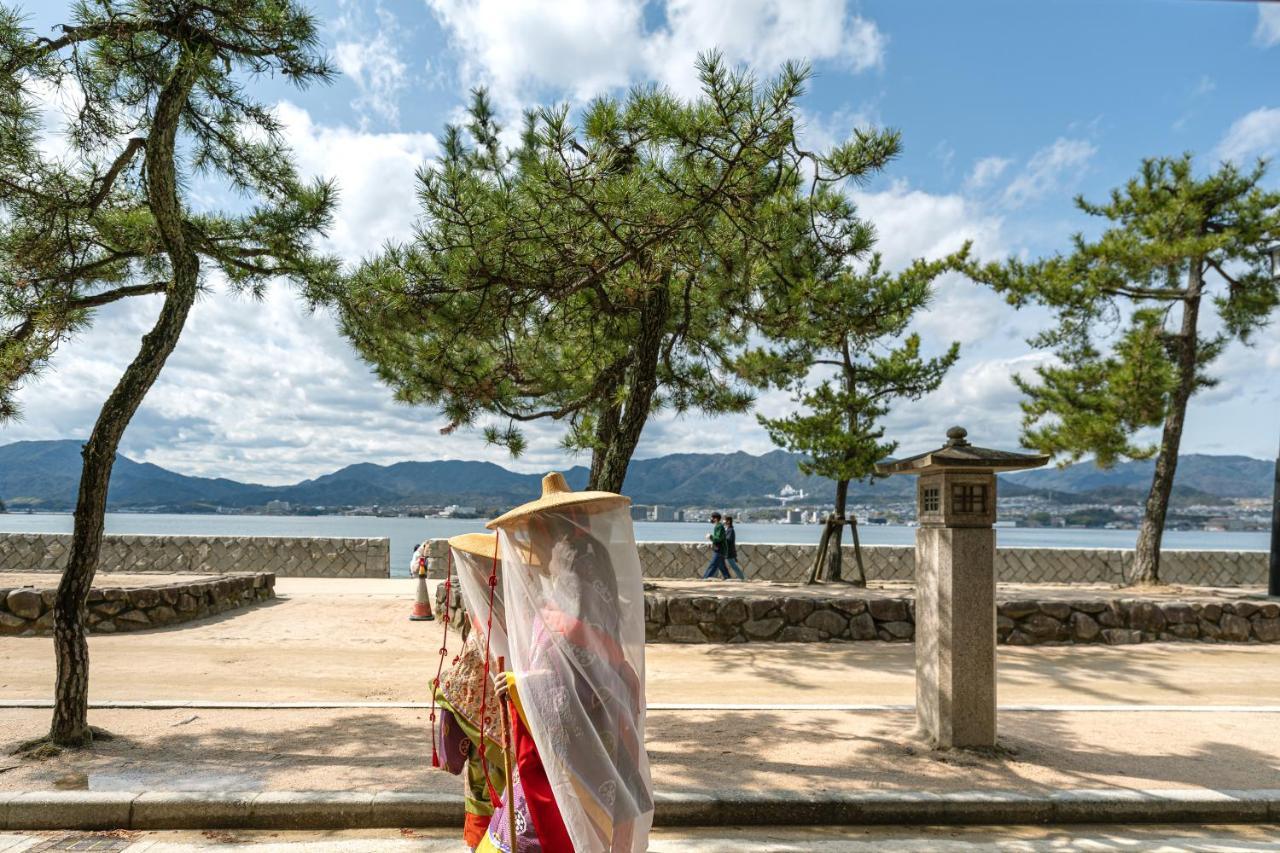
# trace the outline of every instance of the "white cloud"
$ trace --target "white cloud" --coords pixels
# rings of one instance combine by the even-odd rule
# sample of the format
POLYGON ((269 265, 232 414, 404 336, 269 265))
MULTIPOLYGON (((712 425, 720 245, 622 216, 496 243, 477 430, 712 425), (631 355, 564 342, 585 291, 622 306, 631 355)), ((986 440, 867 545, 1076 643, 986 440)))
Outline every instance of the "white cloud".
POLYGON ((643 5, 631 0, 562 0, 556 3, 508 2, 501 0, 427 0, 430 7, 460 53, 462 77, 469 85, 482 84, 489 86, 497 102, 509 110, 521 106, 528 95, 545 87, 566 92, 580 101, 604 89, 625 85, 639 60, 643 5))
POLYGON ((1020 402, 1021 394, 1011 380, 1014 375, 1031 373, 1035 367, 1050 360, 1046 354, 1033 352, 1010 357, 970 358, 959 363, 937 391, 913 405, 901 407, 885 420, 889 433, 900 439, 904 448, 936 446, 941 441, 946 428, 955 424, 964 425, 975 443, 990 447, 1016 448, 1019 444, 1020 402))
POLYGON ((1011 207, 1018 207, 1043 198, 1070 185, 1086 167, 1089 161, 1097 151, 1096 146, 1086 140, 1059 138, 1052 144, 1035 152, 1022 170, 1006 188, 1003 195, 1004 202, 1011 207))
POLYGON ((851 12, 845 0, 792 3, 785 0, 742 0, 733 4, 670 0, 665 4, 666 22, 646 30, 644 1, 635 0, 566 0, 553 4, 491 0, 427 0, 430 7, 459 50, 464 81, 489 86, 497 103, 510 112, 547 93, 582 101, 602 92, 643 80, 657 80, 688 96, 699 91, 694 64, 698 53, 719 47, 730 62, 745 62, 769 74, 788 58, 832 63, 857 72, 883 65, 887 39, 874 23, 851 12))
POLYGON ((667 25, 646 38, 644 52, 648 72, 686 97, 699 91, 694 65, 699 53, 718 47, 730 62, 746 62, 764 74, 771 74, 786 60, 807 60, 814 63, 831 62, 856 73, 883 66, 888 39, 873 22, 854 14, 843 0, 816 0, 800 3, 783 0, 740 0, 732 4, 709 3, 696 0, 668 0, 666 7, 667 25))
POLYGON ((344 3, 344 13, 338 20, 336 27, 341 36, 334 45, 333 56, 339 70, 355 84, 360 94, 352 103, 352 107, 359 112, 367 123, 370 114, 381 117, 393 128, 399 125, 399 96, 409 81, 406 64, 399 56, 399 24, 395 16, 379 4, 374 11, 379 23, 372 33, 365 32, 357 12, 344 3))
POLYGON ((967 186, 972 189, 983 189, 998 180, 1012 163, 1012 159, 996 156, 988 156, 977 161, 966 181, 967 186))
POLYGON ((1072 174, 1081 172, 1097 150, 1096 146, 1084 140, 1059 138, 1052 144, 1035 152, 1024 167, 1005 189, 1003 198, 1006 204, 1016 207, 1044 197, 1068 183, 1072 174))
POLYGON ((339 208, 328 239, 332 248, 350 262, 373 253, 389 240, 401 240, 410 236, 417 211, 415 169, 440 153, 439 141, 431 133, 373 133, 348 127, 316 124, 306 111, 289 102, 281 102, 276 109, 285 126, 285 134, 297 157, 297 162, 303 174, 336 178, 339 189, 339 208))
POLYGON ((1260 108, 1247 114, 1233 123, 1215 149, 1215 155, 1220 159, 1240 163, 1252 157, 1270 157, 1280 151, 1280 108, 1260 108))
POLYGON ((1004 252, 1000 219, 984 211, 965 197, 956 194, 938 195, 911 188, 906 182, 895 182, 886 189, 878 191, 855 191, 851 194, 860 214, 875 224, 878 240, 877 248, 890 268, 901 268, 918 257, 936 258, 958 250, 967 239, 973 241, 975 253, 981 257, 994 257, 1004 252))
POLYGON ((1280 6, 1269 2, 1257 2, 1258 18, 1254 34, 1255 43, 1265 48, 1280 44, 1280 6))
MULTIPOLYGON (((442 418, 434 411, 395 404, 389 390, 361 363, 324 313, 311 314, 289 288, 273 287, 259 303, 217 289, 197 302, 178 346, 127 431, 121 449, 128 456, 188 474, 225 477, 273 484, 293 482, 358 462, 389 463, 406 459, 485 458, 530 472, 563 463, 556 432, 535 428, 528 454, 514 466, 504 451, 485 446, 480 436, 472 431, 441 437, 442 418)), ((85 437, 102 403, 153 321, 161 300, 157 296, 114 305, 100 313, 91 329, 58 352, 52 369, 23 393, 25 419, 4 429, 5 440, 85 437)))

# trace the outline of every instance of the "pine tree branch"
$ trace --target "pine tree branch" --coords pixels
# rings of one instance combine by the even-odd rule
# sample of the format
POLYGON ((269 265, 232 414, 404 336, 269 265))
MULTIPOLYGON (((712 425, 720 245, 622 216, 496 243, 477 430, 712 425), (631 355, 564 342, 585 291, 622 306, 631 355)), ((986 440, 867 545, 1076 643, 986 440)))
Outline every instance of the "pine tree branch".
POLYGON ((92 216, 110 193, 118 176, 133 158, 139 150, 143 148, 146 142, 145 138, 139 137, 132 137, 124 149, 114 162, 102 179, 102 183, 98 190, 89 201, 88 210, 88 215, 92 216))
POLYGON ((1210 258, 1206 258, 1207 261, 1222 278, 1226 280, 1232 289, 1239 289, 1240 283, 1226 272, 1216 260, 1210 258))
POLYGON ((121 20, 114 18, 80 26, 62 25, 63 35, 55 39, 41 37, 36 39, 29 51, 16 52, 10 61, 4 65, 5 73, 12 73, 24 65, 28 65, 70 46, 102 37, 109 37, 116 40, 151 30, 160 31, 162 22, 154 20, 121 20))
POLYGON ((65 306, 76 310, 103 306, 128 297, 161 293, 169 287, 169 281, 158 281, 144 284, 125 286, 101 293, 68 301, 65 306))
POLYGON ((1124 286, 1104 287, 1100 290, 1108 295, 1142 299, 1146 298, 1162 300, 1184 300, 1188 298, 1188 292, 1184 289, 1139 288, 1124 286))

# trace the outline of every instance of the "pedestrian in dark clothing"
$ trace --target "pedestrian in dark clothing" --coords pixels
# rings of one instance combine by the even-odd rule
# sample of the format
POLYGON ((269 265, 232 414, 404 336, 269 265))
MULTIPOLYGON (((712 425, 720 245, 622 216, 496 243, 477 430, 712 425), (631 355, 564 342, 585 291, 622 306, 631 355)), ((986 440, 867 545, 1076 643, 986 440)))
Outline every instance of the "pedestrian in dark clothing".
POLYGON ((733 516, 725 515, 724 520, 726 533, 725 552, 727 566, 736 574, 739 580, 745 581, 745 574, 737 562, 736 539, 736 531, 733 524, 733 516))
POLYGON ((717 574, 724 579, 729 579, 730 575, 726 566, 726 546, 727 534, 719 512, 712 512, 711 521, 714 525, 711 533, 708 537, 712 547, 712 558, 703 576, 704 581, 717 574))

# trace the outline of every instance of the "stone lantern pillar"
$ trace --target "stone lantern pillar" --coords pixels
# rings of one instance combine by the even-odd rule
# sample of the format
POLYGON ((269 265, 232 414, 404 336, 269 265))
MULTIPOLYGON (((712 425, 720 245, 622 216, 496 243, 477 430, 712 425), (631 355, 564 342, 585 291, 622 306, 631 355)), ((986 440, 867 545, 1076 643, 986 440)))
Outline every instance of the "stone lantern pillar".
POLYGON ((1039 467, 1047 463, 1049 456, 1022 454, 976 447, 968 443, 966 430, 957 426, 947 430, 947 442, 942 448, 898 461, 876 465, 879 474, 917 474, 916 595, 915 635, 917 720, 922 734, 936 747, 991 747, 996 745, 996 612, 994 567, 997 472, 1039 467))

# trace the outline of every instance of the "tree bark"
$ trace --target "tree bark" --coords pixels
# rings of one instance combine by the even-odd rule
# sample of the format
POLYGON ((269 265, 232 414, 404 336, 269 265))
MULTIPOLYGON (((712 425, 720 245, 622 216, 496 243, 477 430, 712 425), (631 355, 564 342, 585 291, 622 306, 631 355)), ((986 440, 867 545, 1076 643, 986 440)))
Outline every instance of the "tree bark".
POLYGON ((837 486, 834 520, 827 523, 833 527, 827 546, 826 563, 824 575, 828 582, 843 582, 842 546, 843 530, 845 522, 849 480, 839 480, 837 486))
POLYGON ((182 236, 182 210, 177 197, 175 141, 181 111, 201 68, 195 56, 184 52, 157 100, 152 128, 146 143, 146 177, 148 201, 171 264, 173 277, 157 320, 104 404, 88 440, 82 449, 83 465, 74 518, 71 551, 54 600, 54 647, 56 662, 55 702, 49 737, 54 744, 75 747, 88 746, 93 740, 87 717, 89 659, 84 617, 86 599, 97 569, 111 470, 123 433, 175 347, 197 293, 199 261, 182 236))
POLYGON ((857 577, 853 580, 849 582, 855 586, 862 587, 866 587, 866 575, 860 545, 856 516, 849 518, 849 521, 854 548, 857 577))
MULTIPOLYGON (((609 432, 603 444, 598 444, 593 450, 589 489, 621 493, 630 461, 646 423, 658 385, 658 366, 669 313, 669 291, 665 279, 661 284, 650 289, 642 306, 640 328, 633 346, 634 359, 626 375, 627 393, 621 405, 606 411, 601 418, 601 425, 609 424, 609 432)), ((598 428, 597 439, 602 437, 598 428)))
POLYGON ((1196 388, 1198 351, 1197 325, 1203 280, 1199 259, 1194 259, 1188 282, 1188 295, 1184 301, 1177 355, 1178 383, 1172 395, 1164 423, 1160 448, 1138 535, 1133 563, 1128 581, 1129 585, 1158 584, 1161 543, 1178 461, 1178 457, 1188 403, 1196 388))
POLYGON ((808 585, 817 583, 826 563, 826 556, 833 526, 834 514, 827 517, 822 531, 813 563, 810 568, 804 583, 808 585))

